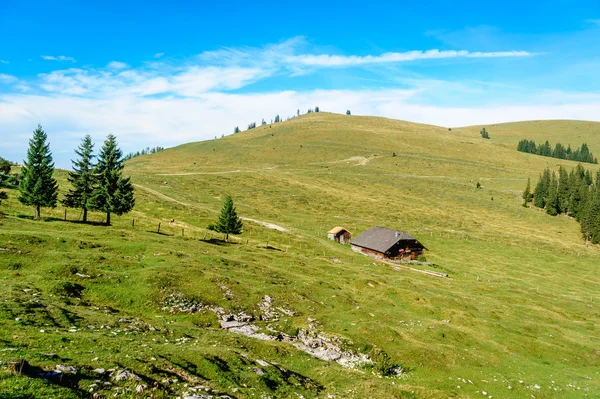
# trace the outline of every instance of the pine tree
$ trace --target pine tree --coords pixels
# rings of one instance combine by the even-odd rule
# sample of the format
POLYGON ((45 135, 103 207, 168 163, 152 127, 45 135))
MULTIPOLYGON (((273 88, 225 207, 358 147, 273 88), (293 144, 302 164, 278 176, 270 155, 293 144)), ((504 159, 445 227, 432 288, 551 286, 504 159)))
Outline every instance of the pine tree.
POLYGON ((534 200, 533 202, 536 207, 540 208, 544 208, 547 200, 548 195, 548 191, 550 184, 551 174, 550 176, 550 171, 547 167, 539 178, 538 182, 536 185, 534 192, 534 200))
POLYGON ((566 213, 570 206, 569 202, 571 193, 571 188, 569 182, 569 177, 565 167, 559 166, 558 187, 559 211, 559 213, 566 213))
POLYGON ((77 161, 72 161, 73 172, 69 172, 68 180, 74 187, 65 194, 65 198, 62 202, 64 206, 72 208, 79 208, 83 210, 83 222, 87 222, 87 213, 90 208, 94 186, 95 179, 94 170, 94 166, 92 162, 93 156, 93 144, 89 135, 86 135, 78 149, 74 152, 80 157, 77 161))
POLYGON ((600 243, 600 192, 595 188, 590 191, 586 207, 584 211, 584 215, 581 221, 581 230, 587 243, 590 242, 594 244, 600 243))
POLYGON ((233 201, 231 196, 226 196, 217 225, 214 226, 214 230, 221 233, 225 233, 225 241, 228 242, 228 238, 229 234, 241 234, 243 225, 241 219, 237 215, 236 210, 234 206, 233 201))
POLYGON ((531 192, 531 189, 530 178, 528 178, 527 184, 522 196, 523 200, 524 200, 523 207, 527 207, 529 203, 530 202, 531 202, 533 196, 531 192))
POLYGON ((351 111, 349 110, 347 110, 346 113, 346 115, 351 115, 351 111))
POLYGON ((47 135, 39 124, 33 136, 29 143, 29 148, 27 154, 27 158, 21 171, 22 177, 19 187, 20 190, 19 201, 25 205, 31 206, 35 206, 35 213, 34 220, 40 220, 40 207, 56 207, 58 192, 58 185, 55 179, 53 178, 54 166, 49 146, 46 142, 47 135))
POLYGON ((550 184, 548 190, 547 198, 545 207, 546 213, 552 216, 556 216, 560 211, 559 205, 558 186, 558 181, 555 173, 552 173, 550 184))
POLYGON ((110 225, 111 221, 111 213, 121 215, 130 211, 134 208, 135 200, 133 194, 134 189, 130 179, 122 176, 123 164, 121 151, 118 147, 115 136, 109 134, 106 139, 100 152, 95 170, 97 187, 93 194, 92 205, 92 209, 102 211, 106 213, 106 225, 110 225))
POLYGON ((320 110, 318 106, 315 107, 315 111, 316 113, 320 112, 320 110))

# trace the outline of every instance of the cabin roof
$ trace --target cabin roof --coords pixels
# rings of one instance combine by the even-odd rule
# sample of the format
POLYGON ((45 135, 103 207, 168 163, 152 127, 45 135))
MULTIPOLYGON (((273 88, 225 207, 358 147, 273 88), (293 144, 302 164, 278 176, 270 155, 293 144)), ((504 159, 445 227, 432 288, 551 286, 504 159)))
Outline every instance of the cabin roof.
POLYGON ((385 253, 400 241, 418 241, 408 233, 401 230, 395 230, 381 227, 373 227, 365 231, 352 240, 350 244, 377 251, 378 252, 385 253))
POLYGON ((343 227, 338 226, 336 227, 335 227, 328 232, 328 234, 337 234, 342 231, 346 231, 352 234, 350 231, 343 227))

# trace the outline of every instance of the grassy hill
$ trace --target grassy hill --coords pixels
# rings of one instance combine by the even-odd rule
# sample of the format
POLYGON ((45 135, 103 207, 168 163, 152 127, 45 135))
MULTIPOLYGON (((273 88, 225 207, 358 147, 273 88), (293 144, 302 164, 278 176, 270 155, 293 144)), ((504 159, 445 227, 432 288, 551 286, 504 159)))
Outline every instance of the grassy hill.
MULTIPOLYGON (((129 160, 126 170, 136 185, 136 208, 107 227, 62 221, 63 209, 47 210, 45 222, 32 222, 30 210, 17 204, 15 191, 1 209, 8 215, 0 221, 0 293, 0 339, 5 350, 0 351, 0 397, 87 397, 98 390, 101 397, 117 394, 136 398, 135 388, 142 383, 146 396, 156 382, 158 397, 177 396, 199 385, 230 397, 443 398, 499 397, 574 398, 599 396, 600 345, 597 341, 597 326, 600 321, 600 248, 584 245, 576 221, 521 207, 520 194, 529 176, 534 181, 543 168, 573 167, 576 163, 516 152, 517 141, 524 138, 578 146, 586 141, 593 153, 600 153, 600 123, 570 121, 537 121, 486 126, 492 140, 481 139, 478 127, 451 129, 380 118, 314 113, 280 123, 261 127, 220 139, 188 144, 129 160), (430 248, 426 259, 434 265, 414 267, 449 273, 449 280, 392 268, 325 239, 327 231, 338 224, 357 234, 374 225, 405 229, 430 248), (229 313, 254 315, 253 323, 264 335, 293 337, 312 331, 357 356, 364 354, 376 363, 354 368, 313 357, 290 343, 248 337, 220 328, 218 307, 229 313), (244 234, 227 245, 205 227, 216 219, 224 196, 231 194, 245 222, 244 234), (36 371, 54 369, 57 364, 74 366, 79 374, 63 380, 40 378, 36 371), (107 374, 95 374, 96 368, 129 370, 144 379, 115 381, 107 374), (31 365, 23 376, 8 371, 9 363, 24 359, 31 365), (393 364, 404 370, 399 375, 385 378, 381 374, 393 364), (64 282, 82 285, 81 295, 64 282), (193 307, 194 313, 176 312, 180 307, 193 307)), ((60 172, 61 190, 66 188, 65 173, 60 172)), ((79 213, 70 209, 67 219, 77 219, 79 213)), ((92 214, 92 221, 101 222, 102 214, 92 214)))

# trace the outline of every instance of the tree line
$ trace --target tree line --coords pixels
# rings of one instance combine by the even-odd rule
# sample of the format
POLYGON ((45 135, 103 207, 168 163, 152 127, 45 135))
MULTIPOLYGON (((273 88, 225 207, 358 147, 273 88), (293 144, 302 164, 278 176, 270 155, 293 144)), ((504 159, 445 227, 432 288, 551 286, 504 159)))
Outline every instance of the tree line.
MULTIPOLYGON (((271 124, 283 122, 283 118, 278 114, 272 119, 271 120, 271 124)), ((315 112, 320 112, 320 108, 317 105, 314 109, 310 108, 307 110, 307 114, 309 114, 315 112)), ((248 130, 256 128, 257 125, 256 122, 252 122, 248 124, 247 129, 248 130)), ((234 134, 239 133, 242 131, 239 127, 240 126, 235 126, 233 132, 234 134)), ((267 124, 267 123, 263 118, 261 122, 262 127, 263 126, 267 124)), ((300 109, 298 109, 296 115, 297 116, 301 115, 300 109)), ((295 117, 296 116, 292 116, 293 117, 289 117, 285 120, 289 120, 295 117)), ((347 111, 348 116, 350 111, 347 111)))
POLYGON ((597 164, 598 160, 593 155, 590 151, 588 146, 585 142, 580 147, 573 151, 570 145, 566 147, 560 143, 557 143, 554 149, 547 139, 544 144, 536 145, 535 141, 524 139, 519 141, 517 148, 518 151, 544 156, 580 162, 591 163, 597 164))
MULTIPOLYGON (((78 159, 72 161, 73 171, 69 172, 68 179, 72 186, 60 201, 65 207, 81 209, 83 213, 82 221, 86 222, 88 210, 103 211, 106 215, 106 225, 110 225, 111 214, 121 215, 132 210, 135 204, 134 191, 130 178, 123 176, 124 160, 122 152, 118 146, 115 135, 109 134, 104 142, 95 164, 93 160, 95 156, 93 150, 94 146, 89 135, 84 137, 76 152, 78 159)), ((39 221, 42 207, 56 207, 58 200, 58 184, 53 175, 55 170, 52 155, 45 131, 40 124, 29 141, 27 157, 21 170, 18 200, 25 205, 35 207, 34 219, 39 221)))
POLYGON ((155 146, 157 147, 145 147, 147 148, 140 150, 142 151, 131 152, 126 155, 123 157, 123 161, 126 161, 138 156, 152 154, 159 152, 164 150, 166 148, 159 146, 155 146))
POLYGON ((597 172, 595 178, 590 171, 585 169, 580 164, 569 172, 561 165, 557 173, 546 168, 539 178, 533 192, 531 192, 531 186, 529 178, 523 196, 525 206, 532 202, 535 207, 546 209, 546 213, 553 216, 564 214, 575 218, 580 224, 582 233, 586 241, 595 244, 600 243, 600 171, 597 172))

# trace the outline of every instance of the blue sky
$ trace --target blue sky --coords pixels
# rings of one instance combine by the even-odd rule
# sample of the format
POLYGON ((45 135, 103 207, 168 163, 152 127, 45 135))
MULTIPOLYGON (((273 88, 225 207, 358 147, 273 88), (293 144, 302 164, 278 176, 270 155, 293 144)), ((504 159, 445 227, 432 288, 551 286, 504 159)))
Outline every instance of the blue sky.
POLYGON ((600 39, 600 4, 596 1, 568 1, 560 0, 519 2, 443 1, 415 2, 383 1, 304 2, 92 1, 46 1, 0 0, 0 156, 19 162, 24 158, 29 136, 39 122, 47 130, 57 166, 67 168, 82 135, 89 133, 98 145, 109 132, 115 134, 126 152, 157 145, 170 146, 232 133, 233 128, 279 114, 285 117, 318 105, 326 111, 382 116, 448 126, 535 119, 575 119, 600 120, 600 39))

